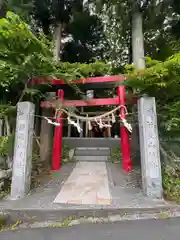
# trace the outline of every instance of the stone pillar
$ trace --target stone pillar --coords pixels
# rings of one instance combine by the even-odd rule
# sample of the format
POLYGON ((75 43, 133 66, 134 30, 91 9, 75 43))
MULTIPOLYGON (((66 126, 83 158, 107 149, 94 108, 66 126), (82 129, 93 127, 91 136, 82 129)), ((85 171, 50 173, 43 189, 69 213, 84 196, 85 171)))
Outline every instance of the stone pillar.
POLYGON ((160 199, 162 198, 162 183, 161 166, 160 157, 159 142, 158 131, 157 120, 156 109, 155 98, 151 97, 143 97, 138 100, 138 108, 139 128, 140 146, 141 160, 142 182, 143 190, 146 195, 153 198, 160 199))
POLYGON ((80 126, 83 131, 80 132, 79 137, 82 138, 83 137, 83 133, 84 129, 83 130, 84 125, 84 121, 80 121, 80 126))
POLYGON ((34 120, 34 115, 35 109, 34 104, 33 104, 29 102, 19 102, 17 108, 16 133, 15 138, 14 154, 13 161, 12 181, 11 188, 11 199, 14 200, 21 198, 28 194, 28 193, 30 189, 31 180, 32 160, 33 134, 34 120))
MULTIPOLYGON (((40 140, 40 159, 46 166, 50 166, 52 150, 53 138, 53 129, 54 129, 53 125, 49 124, 46 119, 42 119, 41 122, 40 140)), ((52 109, 48 109, 44 108, 42 111, 42 116, 45 116, 50 118, 51 119, 52 119, 53 113, 52 109)))
POLYGON ((41 122, 41 118, 38 116, 41 114, 40 111, 40 101, 37 101, 36 104, 35 115, 37 115, 35 118, 34 122, 36 123, 34 123, 35 127, 34 125, 35 135, 39 137, 40 136, 41 122))
POLYGON ((68 124, 68 132, 67 137, 71 137, 71 124, 68 124))
MULTIPOLYGON (((47 120, 42 118, 41 121, 40 140, 40 159, 43 163, 44 161, 45 166, 50 166, 51 162, 52 151, 53 141, 53 136, 54 126, 48 123, 47 120)), ((41 115, 47 117, 49 117, 51 120, 54 115, 53 110, 52 108, 43 108, 42 111, 41 115)), ((52 100, 56 98, 56 93, 50 92, 49 94, 48 92, 46 99, 48 100, 52 100)))
POLYGON ((130 145, 132 157, 133 166, 140 167, 140 147, 139 132, 139 128, 137 112, 137 107, 135 104, 132 108, 132 132, 131 136, 130 145))

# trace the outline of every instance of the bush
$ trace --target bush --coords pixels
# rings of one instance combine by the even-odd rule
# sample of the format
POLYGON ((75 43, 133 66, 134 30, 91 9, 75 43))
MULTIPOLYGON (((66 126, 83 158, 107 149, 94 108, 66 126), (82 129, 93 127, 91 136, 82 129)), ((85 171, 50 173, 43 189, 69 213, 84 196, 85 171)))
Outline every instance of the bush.
POLYGON ((163 181, 163 185, 165 198, 166 198, 169 200, 175 201, 178 203, 180 203, 180 165, 179 163, 175 163, 173 164, 169 164, 165 166, 165 163, 162 170, 163 181))
POLYGON ((179 142, 170 140, 172 141, 163 142, 163 140, 160 144, 161 155, 162 167, 162 176, 164 192, 164 197, 169 200, 175 201, 180 204, 180 169, 179 154, 180 156, 179 147, 179 142))

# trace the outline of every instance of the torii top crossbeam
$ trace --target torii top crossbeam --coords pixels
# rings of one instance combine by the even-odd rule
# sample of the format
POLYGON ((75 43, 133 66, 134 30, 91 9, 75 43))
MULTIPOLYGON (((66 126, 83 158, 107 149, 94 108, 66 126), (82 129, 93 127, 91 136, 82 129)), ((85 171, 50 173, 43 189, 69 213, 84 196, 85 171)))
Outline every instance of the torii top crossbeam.
MULTIPOLYGON (((108 88, 114 87, 115 84, 121 83, 127 79, 125 76, 121 75, 117 75, 113 76, 110 76, 92 77, 84 79, 73 80, 71 83, 73 85, 91 85, 91 89, 98 84, 102 86, 100 87, 108 86, 108 88)), ((119 103, 119 99, 120 98, 117 97, 113 98, 109 98, 91 99, 87 101, 83 100, 64 100, 63 102, 65 107, 69 107, 76 106, 76 107, 83 106, 95 106, 116 105, 119 103)), ((42 78, 34 78, 31 80, 31 84, 34 85, 48 84, 52 86, 57 86, 62 89, 64 85, 68 85, 68 83, 62 80, 57 79, 53 78, 46 78, 40 77, 42 78)), ((137 99, 137 97, 130 94, 129 93, 126 97, 126 103, 131 104, 132 104, 136 103, 137 99)), ((43 101, 45 102, 41 102, 41 107, 49 108, 50 107, 55 107, 56 101, 43 101)))
MULTIPOLYGON (((81 84, 98 83, 116 83, 121 82, 127 79, 126 78, 124 75, 116 75, 114 76, 104 76, 96 77, 84 78, 72 81, 71 84, 81 84)), ((46 84, 55 85, 63 85, 68 84, 63 80, 47 77, 40 77, 38 78, 34 78, 31 80, 31 84, 34 85, 46 84)))

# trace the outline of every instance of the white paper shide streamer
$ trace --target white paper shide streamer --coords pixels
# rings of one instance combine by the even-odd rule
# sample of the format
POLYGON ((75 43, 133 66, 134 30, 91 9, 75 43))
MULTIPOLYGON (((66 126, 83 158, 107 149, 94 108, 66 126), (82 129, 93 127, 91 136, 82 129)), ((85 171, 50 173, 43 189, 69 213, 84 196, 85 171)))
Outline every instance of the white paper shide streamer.
POLYGON ((49 124, 57 126, 60 126, 60 123, 54 122, 50 119, 46 117, 43 118, 46 119, 49 124))
POLYGON ((114 113, 112 113, 111 120, 112 118, 112 123, 115 123, 116 121, 114 113))
POLYGON ((76 122, 71 119, 70 118, 69 116, 67 119, 68 120, 68 124, 74 125, 77 129, 79 133, 83 131, 81 127, 80 126, 79 121, 76 122))
POLYGON ((91 121, 88 121, 88 130, 92 130, 92 128, 91 121))

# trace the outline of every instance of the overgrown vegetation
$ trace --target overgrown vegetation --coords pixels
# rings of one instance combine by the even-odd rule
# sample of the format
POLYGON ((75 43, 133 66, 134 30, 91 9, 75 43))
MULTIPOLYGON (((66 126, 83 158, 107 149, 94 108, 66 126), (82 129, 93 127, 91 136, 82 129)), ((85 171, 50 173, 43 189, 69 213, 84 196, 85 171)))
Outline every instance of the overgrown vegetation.
POLYGON ((161 124, 160 127, 160 135, 165 136, 174 137, 179 135, 180 127, 180 93, 179 95, 180 89, 180 63, 179 65, 180 58, 180 54, 178 53, 163 62, 151 60, 150 58, 147 58, 146 61, 147 68, 143 70, 136 70, 128 69, 128 75, 129 81, 126 82, 126 84, 132 87, 136 92, 140 96, 146 95, 151 96, 156 98, 157 105, 158 119, 161 124))
POLYGON ((41 161, 40 156, 40 151, 39 147, 36 142, 35 140, 33 145, 32 160, 32 165, 31 182, 31 189, 39 187, 41 184, 41 180, 43 180, 44 176, 46 179, 49 175, 50 171, 50 167, 43 161, 41 161))
POLYGON ((171 200, 180 203, 180 165, 179 167, 180 161, 180 143, 176 138, 175 141, 169 140, 162 142, 162 140, 160 145, 161 153, 161 160, 163 160, 162 164, 163 182, 164 193, 165 197, 166 197, 171 200))
POLYGON ((0 231, 6 224, 6 220, 4 215, 2 213, 0 216, 0 231))
POLYGON ((178 203, 180 203, 180 170, 179 163, 172 163, 172 162, 169 164, 164 164, 162 169, 163 171, 163 183, 164 193, 165 197, 169 199, 170 200, 175 201, 178 203))
POLYGON ((16 15, 8 11, 6 18, 0 19, 0 42, 1 46, 0 53, 0 91, 6 91, 3 95, 3 100, 8 100, 15 104, 21 98, 30 98, 33 100, 34 95, 42 96, 38 90, 28 88, 30 80, 34 77, 39 77, 58 78, 70 82, 74 79, 101 75, 109 73, 109 66, 100 62, 88 64, 73 63, 75 64, 54 61, 52 53, 52 44, 46 39, 44 35, 36 36, 32 33, 29 26, 25 23, 16 15), (11 99, 13 94, 14 99, 11 99))
POLYGON ((180 63, 180 54, 178 53, 169 58, 163 62, 151 60, 150 58, 147 58, 146 61, 147 68, 143 70, 139 70, 133 69, 133 66, 127 66, 128 78, 129 80, 125 83, 134 89, 139 96, 143 96, 147 95, 156 98, 158 118, 159 133, 160 135, 161 141, 167 140, 166 146, 169 148, 162 152, 162 159, 165 159, 168 153, 168 161, 164 160, 162 165, 163 177, 163 184, 166 198, 180 202, 180 163, 175 162, 180 155, 180 150, 173 152, 173 148, 177 145, 177 139, 179 139, 180 127, 180 63), (169 156, 169 152, 174 153, 169 156), (169 144, 173 142, 173 146, 169 144))
POLYGON ((111 154, 110 155, 112 163, 120 163, 122 159, 122 153, 120 148, 119 147, 117 148, 111 148, 111 154))
POLYGON ((62 151, 62 163, 67 163, 69 160, 69 153, 70 149, 67 145, 63 144, 62 151))

